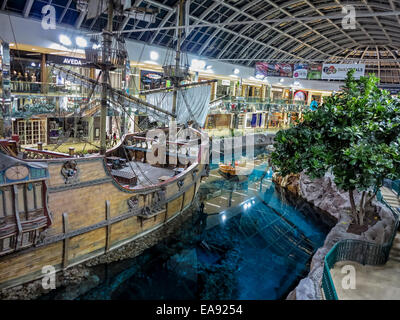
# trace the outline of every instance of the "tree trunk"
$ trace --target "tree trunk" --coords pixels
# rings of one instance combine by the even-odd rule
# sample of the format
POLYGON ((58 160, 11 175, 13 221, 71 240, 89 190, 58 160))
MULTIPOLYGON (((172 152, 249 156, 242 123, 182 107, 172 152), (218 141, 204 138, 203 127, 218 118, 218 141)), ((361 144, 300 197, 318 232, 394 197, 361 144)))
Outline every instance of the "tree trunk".
POLYGON ((353 191, 355 190, 349 190, 349 197, 351 205, 352 214, 355 219, 357 220, 357 209, 355 204, 353 191))
POLYGON ((371 195, 373 196, 369 198, 366 203, 365 206, 369 205, 372 201, 376 195, 380 188, 377 188, 373 195, 371 195))
POLYGON ((358 215, 359 219, 359 225, 362 226, 364 221, 365 209, 365 200, 366 192, 364 191, 363 190, 362 195, 360 202, 360 207, 358 215))

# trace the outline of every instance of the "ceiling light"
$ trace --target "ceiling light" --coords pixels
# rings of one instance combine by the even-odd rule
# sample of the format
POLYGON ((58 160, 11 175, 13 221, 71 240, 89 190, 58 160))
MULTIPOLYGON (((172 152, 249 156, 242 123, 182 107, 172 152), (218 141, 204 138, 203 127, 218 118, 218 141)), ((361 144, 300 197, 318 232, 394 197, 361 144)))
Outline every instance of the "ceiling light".
POLYGON ((236 68, 234 70, 234 74, 239 74, 240 70, 236 68))
POLYGON ((92 49, 96 50, 100 48, 102 46, 99 44, 94 43, 92 47, 92 49))
POLYGON ((202 60, 194 59, 192 61, 191 67, 194 69, 203 70, 206 66, 206 62, 202 60))
POLYGON ((206 69, 209 70, 212 68, 212 65, 207 65, 206 69))
POLYGON ((33 61, 31 64, 32 67, 35 67, 36 65, 33 61))
POLYGON ((66 46, 70 46, 72 44, 71 39, 67 36, 62 34, 62 35, 59 36, 59 39, 60 43, 66 46))
POLYGON ((280 80, 281 83, 285 81, 284 80, 282 77, 280 80))
POLYGON ((81 47, 82 48, 87 47, 87 40, 85 38, 78 36, 77 38, 76 36, 76 40, 75 38, 77 46, 81 47))
POLYGON ((159 56, 158 52, 154 51, 152 51, 151 50, 150 55, 151 60, 156 60, 160 57, 159 56))

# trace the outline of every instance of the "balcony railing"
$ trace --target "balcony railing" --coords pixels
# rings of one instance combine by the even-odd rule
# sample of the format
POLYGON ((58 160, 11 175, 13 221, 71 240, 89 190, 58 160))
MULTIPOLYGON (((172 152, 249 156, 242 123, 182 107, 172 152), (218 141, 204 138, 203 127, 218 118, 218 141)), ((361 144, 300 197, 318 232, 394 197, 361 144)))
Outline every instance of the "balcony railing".
POLYGON ((14 94, 21 94, 25 95, 34 94, 38 95, 42 94, 51 95, 59 95, 63 96, 67 95, 76 96, 86 96, 91 92, 91 88, 84 86, 76 84, 57 84, 53 83, 33 82, 15 81, 11 81, 11 92, 14 94))

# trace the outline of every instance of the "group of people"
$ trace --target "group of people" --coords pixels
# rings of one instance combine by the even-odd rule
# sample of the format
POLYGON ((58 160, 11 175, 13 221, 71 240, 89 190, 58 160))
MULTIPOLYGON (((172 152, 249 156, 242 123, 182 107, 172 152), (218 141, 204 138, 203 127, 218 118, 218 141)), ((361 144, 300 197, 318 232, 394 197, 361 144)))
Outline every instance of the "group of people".
POLYGON ((33 92, 39 92, 40 90, 40 86, 38 77, 39 76, 34 73, 24 72, 24 74, 21 73, 23 72, 17 72, 15 69, 11 74, 11 76, 12 90, 16 91, 33 92))
POLYGON ((117 144, 117 135, 115 131, 114 133, 113 133, 109 136, 107 132, 106 135, 106 143, 107 145, 111 145, 111 147, 112 147, 117 144))

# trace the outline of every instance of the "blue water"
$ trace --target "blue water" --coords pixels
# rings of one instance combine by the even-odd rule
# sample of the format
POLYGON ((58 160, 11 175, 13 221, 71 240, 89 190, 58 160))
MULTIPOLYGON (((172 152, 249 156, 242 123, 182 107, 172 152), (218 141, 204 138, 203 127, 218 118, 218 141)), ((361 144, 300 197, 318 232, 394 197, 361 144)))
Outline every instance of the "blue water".
POLYGON ((298 206, 281 194, 271 181, 272 172, 265 162, 255 168, 250 176, 243 181, 229 181, 222 178, 201 184, 203 194, 220 190, 227 198, 234 190, 247 195, 242 202, 215 214, 207 215, 200 212, 184 223, 178 233, 147 250, 138 257, 92 268, 97 276, 100 282, 96 287, 78 298, 81 299, 284 299, 287 295, 308 272, 311 255, 322 245, 329 230, 327 226, 310 214, 310 207, 305 205, 298 206), (256 182, 259 190, 254 192, 256 182))

